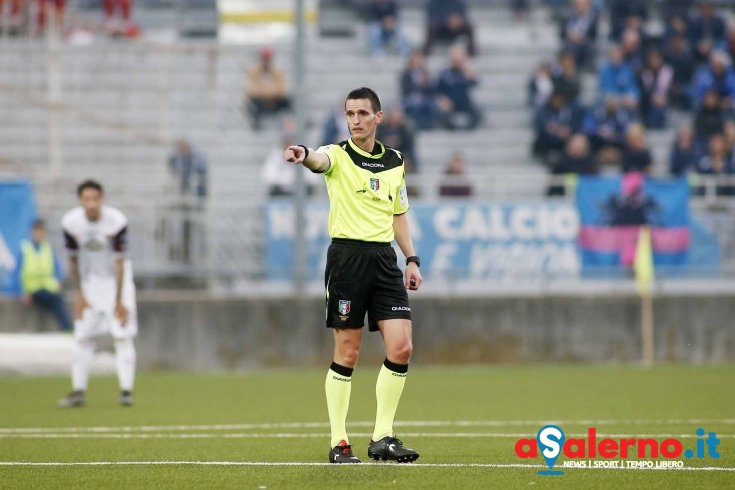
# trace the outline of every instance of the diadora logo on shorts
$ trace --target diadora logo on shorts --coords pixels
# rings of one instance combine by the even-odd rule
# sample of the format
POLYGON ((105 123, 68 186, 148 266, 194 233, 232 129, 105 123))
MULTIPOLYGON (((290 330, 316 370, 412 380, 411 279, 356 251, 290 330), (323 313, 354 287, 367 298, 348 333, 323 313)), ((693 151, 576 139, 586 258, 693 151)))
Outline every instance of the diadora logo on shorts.
POLYGON ((541 475, 563 475, 564 471, 552 470, 562 452, 568 460, 563 462, 562 468, 650 468, 663 469, 684 467, 684 462, 676 459, 682 455, 686 458, 705 458, 705 444, 707 447, 707 457, 720 458, 720 453, 716 450, 720 442, 715 432, 709 432, 704 440, 705 431, 701 428, 697 428, 696 452, 691 449, 684 450, 682 442, 676 438, 667 438, 661 441, 651 438, 602 438, 598 443, 597 428, 588 428, 586 438, 566 438, 563 430, 555 425, 546 425, 539 430, 535 439, 520 439, 516 441, 515 448, 516 455, 521 458, 537 458, 539 450, 550 470, 537 471, 541 475), (648 457, 656 460, 642 460, 648 457), (629 458, 637 458, 630 462, 629 458), (603 459, 593 459, 599 457, 603 459))
POLYGON ((390 309, 393 311, 411 311, 411 309, 410 307, 402 306, 395 306, 390 309))

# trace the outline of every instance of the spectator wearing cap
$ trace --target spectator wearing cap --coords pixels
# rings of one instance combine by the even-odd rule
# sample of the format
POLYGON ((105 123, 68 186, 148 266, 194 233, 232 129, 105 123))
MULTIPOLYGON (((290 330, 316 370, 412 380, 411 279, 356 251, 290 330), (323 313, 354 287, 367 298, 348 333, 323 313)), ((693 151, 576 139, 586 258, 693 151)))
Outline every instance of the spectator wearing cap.
POLYGON ((272 49, 266 47, 261 50, 258 62, 248 73, 248 84, 246 94, 246 109, 254 129, 260 129, 263 115, 272 115, 291 109, 291 102, 288 95, 286 78, 284 72, 272 63, 274 53, 272 49))

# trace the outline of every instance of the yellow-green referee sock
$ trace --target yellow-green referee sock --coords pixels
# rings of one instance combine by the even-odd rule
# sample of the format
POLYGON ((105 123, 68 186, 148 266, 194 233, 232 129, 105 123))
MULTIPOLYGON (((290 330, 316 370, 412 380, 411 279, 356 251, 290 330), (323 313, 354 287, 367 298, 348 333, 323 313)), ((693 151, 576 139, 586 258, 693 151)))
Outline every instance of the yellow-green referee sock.
POLYGON ((382 367, 379 373, 376 385, 376 391, 377 407, 375 428, 372 440, 377 441, 385 437, 394 435, 393 428, 393 423, 395 415, 405 383, 408 369, 408 364, 397 364, 390 361, 386 358, 382 367))
POLYGON ((333 362, 328 371, 325 383, 325 390, 331 429, 331 442, 330 447, 335 447, 343 440, 348 442, 346 430, 346 419, 348 411, 351 391, 351 377, 354 369, 346 367, 333 362))

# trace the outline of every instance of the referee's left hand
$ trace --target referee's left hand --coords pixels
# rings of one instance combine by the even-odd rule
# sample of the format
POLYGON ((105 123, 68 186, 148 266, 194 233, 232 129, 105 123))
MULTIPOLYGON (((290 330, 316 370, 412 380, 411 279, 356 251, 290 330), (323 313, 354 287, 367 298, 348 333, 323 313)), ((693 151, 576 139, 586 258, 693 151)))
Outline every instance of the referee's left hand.
POLYGON ((405 272, 405 287, 410 290, 418 290, 422 282, 421 274, 418 266, 415 263, 411 262, 407 266, 405 272))

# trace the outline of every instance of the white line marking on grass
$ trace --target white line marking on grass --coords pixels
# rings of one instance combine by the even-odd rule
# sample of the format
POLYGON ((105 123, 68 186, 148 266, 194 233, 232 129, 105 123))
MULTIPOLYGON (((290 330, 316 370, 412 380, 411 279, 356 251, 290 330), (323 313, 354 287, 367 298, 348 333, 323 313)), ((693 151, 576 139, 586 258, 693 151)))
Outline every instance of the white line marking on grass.
MULTIPOLYGON (((0 466, 34 467, 45 466, 69 467, 78 466, 207 466, 264 466, 284 467, 293 466, 297 467, 306 466, 335 466, 330 463, 312 462, 261 462, 239 461, 107 461, 85 462, 18 462, 10 461, 4 462, 0 461, 0 466)), ((381 463, 368 463, 360 465, 340 465, 340 467, 366 467, 384 465, 405 468, 445 467, 452 468, 524 468, 533 469, 547 467, 543 465, 514 463, 505 464, 497 463, 419 463, 403 464, 381 463)), ((629 468, 625 467, 619 468, 564 468, 564 470, 581 471, 595 469, 619 471, 621 469, 628 469, 636 471, 652 470, 657 471, 669 470, 674 471, 735 471, 735 468, 727 467, 711 467, 653 468, 629 468)))
MULTIPOLYGON (((395 423, 395 427, 498 427, 521 426, 538 427, 549 424, 573 426, 577 425, 588 426, 611 425, 678 425, 711 424, 735 424, 735 418, 709 419, 695 419, 629 419, 569 420, 470 420, 448 421, 404 421, 395 423)), ((324 428, 330 425, 325 422, 294 422, 288 423, 217 424, 205 425, 171 425, 88 427, 68 427, 0 428, 0 434, 14 433, 77 432, 124 432, 203 431, 262 430, 277 429, 324 428)), ((359 421, 347 423, 351 427, 373 427, 375 421, 359 421)))
MULTIPOLYGON (((30 433, 0 434, 0 439, 205 439, 228 438, 242 439, 257 438, 289 439, 310 438, 328 438, 330 433, 161 433, 82 433, 59 433, 51 431, 47 433, 30 433)), ((432 438, 527 438, 535 439, 535 435, 531 433, 457 432, 401 432, 401 437, 432 438)), ((699 437, 694 434, 619 434, 597 433, 598 438, 606 437, 619 439, 630 438, 641 438, 664 439, 670 438, 685 439, 695 439, 699 437)), ((567 438, 587 437, 588 433, 566 433, 567 438)), ((371 437, 373 433, 352 433, 351 437, 371 437)), ((734 439, 734 434, 717 434, 718 438, 734 439)))

